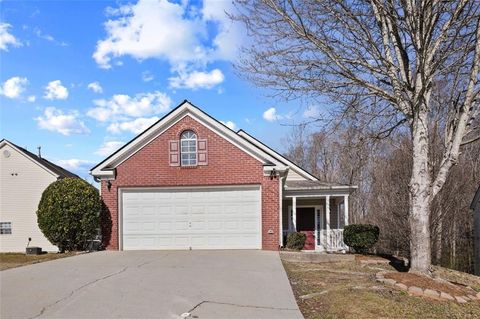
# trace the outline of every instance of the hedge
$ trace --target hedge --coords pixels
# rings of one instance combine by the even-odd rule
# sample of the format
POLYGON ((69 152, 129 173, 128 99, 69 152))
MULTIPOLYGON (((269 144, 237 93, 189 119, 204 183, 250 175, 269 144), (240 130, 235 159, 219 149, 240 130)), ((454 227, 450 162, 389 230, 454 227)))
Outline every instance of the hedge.
POLYGON ((374 246, 378 240, 380 232, 379 227, 374 225, 368 224, 351 224, 346 226, 345 226, 343 235, 345 244, 352 248, 357 252, 365 252, 374 246))
POLYGON ((95 238, 100 227, 101 200, 97 189, 80 178, 65 178, 54 182, 47 187, 43 193, 38 208, 37 215, 37 219, 39 227, 47 239, 61 251, 69 250, 67 251, 84 250, 87 246, 89 241, 95 238))

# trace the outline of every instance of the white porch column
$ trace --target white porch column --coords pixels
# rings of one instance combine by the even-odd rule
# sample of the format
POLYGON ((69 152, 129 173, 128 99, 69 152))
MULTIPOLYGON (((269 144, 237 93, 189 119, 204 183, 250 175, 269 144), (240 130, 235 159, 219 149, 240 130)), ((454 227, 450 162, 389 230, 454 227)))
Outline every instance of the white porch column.
POLYGON ((349 195, 344 195, 344 226, 347 226, 349 221, 349 195))
POLYGON ((330 239, 329 235, 330 231, 330 195, 327 195, 325 198, 326 203, 325 208, 326 206, 326 212, 325 210, 326 216, 326 250, 328 250, 330 246, 329 239, 330 239))
POLYGON ((292 221, 293 231, 295 232, 297 231, 296 222, 297 220, 296 215, 297 211, 296 210, 297 206, 296 201, 296 196, 292 197, 292 221))

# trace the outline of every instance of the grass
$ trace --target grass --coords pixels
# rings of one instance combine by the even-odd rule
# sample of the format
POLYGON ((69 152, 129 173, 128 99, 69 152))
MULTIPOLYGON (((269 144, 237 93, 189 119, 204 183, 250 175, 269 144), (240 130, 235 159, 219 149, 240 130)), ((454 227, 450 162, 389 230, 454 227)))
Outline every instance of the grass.
MULTIPOLYGON (((455 302, 443 301, 411 296, 406 293, 380 283, 375 280, 375 274, 382 270, 396 271, 393 267, 386 265, 365 265, 358 262, 330 263, 314 264, 306 263, 283 262, 300 309, 306 319, 323 318, 353 318, 357 319, 376 318, 433 318, 460 318, 464 319, 471 318, 480 318, 480 302, 470 302, 466 304, 459 304, 455 302), (299 297, 314 293, 320 293, 310 298, 303 300, 299 297)), ((441 274, 444 278, 450 276, 458 282, 469 283, 475 290, 480 291, 480 278, 471 275, 438 269, 434 272, 441 274)))
POLYGON ((39 255, 27 255, 23 253, 0 253, 0 271, 3 270, 16 267, 43 262, 71 256, 76 255, 73 253, 62 253, 64 254, 56 253, 47 253, 39 255))

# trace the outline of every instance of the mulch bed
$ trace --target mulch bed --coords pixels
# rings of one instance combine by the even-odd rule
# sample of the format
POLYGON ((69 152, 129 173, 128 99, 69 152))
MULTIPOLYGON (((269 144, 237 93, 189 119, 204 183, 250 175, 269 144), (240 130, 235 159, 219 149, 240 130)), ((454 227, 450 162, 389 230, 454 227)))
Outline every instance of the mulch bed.
POLYGON ((448 293, 453 296, 463 296, 472 293, 472 290, 468 289, 465 287, 457 285, 447 282, 441 282, 429 277, 411 273, 400 273, 391 272, 383 274, 386 279, 392 279, 409 287, 414 286, 424 289, 428 289, 435 290, 448 293))

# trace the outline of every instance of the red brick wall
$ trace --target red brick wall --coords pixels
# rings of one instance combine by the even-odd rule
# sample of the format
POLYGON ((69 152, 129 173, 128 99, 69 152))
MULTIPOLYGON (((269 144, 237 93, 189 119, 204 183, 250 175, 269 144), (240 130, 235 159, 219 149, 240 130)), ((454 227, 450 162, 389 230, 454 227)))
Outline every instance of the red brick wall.
POLYGON ((263 167, 261 162, 249 155, 193 119, 188 115, 117 167, 117 175, 109 191, 106 181, 102 181, 101 187, 102 197, 105 207, 107 219, 104 223, 104 243, 107 249, 115 250, 119 248, 118 237, 118 187, 124 187, 193 186, 210 185, 262 184, 262 248, 268 250, 278 250, 279 215, 279 197, 278 180, 263 176, 263 167), (169 165, 168 141, 178 139, 181 133, 188 128, 196 132, 199 139, 208 139, 208 165, 187 168, 183 167, 173 167, 169 165), (273 234, 268 234, 269 229, 273 230, 273 234))

